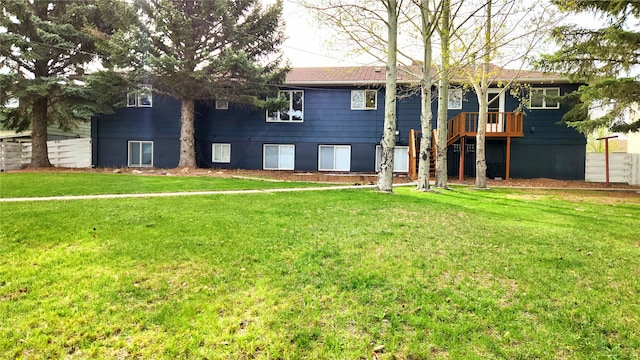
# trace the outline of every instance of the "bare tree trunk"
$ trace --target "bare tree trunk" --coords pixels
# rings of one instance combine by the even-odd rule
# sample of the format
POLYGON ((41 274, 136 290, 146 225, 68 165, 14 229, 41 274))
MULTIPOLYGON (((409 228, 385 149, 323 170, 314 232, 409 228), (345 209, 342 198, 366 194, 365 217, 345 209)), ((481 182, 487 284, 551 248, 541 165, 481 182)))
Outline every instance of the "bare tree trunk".
POLYGON ((479 107, 478 128, 476 138, 476 170, 475 187, 479 189, 486 189, 486 174, 487 167, 486 162, 486 140, 485 136, 488 112, 488 101, 487 96, 489 84, 488 83, 490 55, 492 50, 491 47, 491 0, 488 0, 486 10, 485 43, 482 68, 482 75, 480 87, 481 91, 476 90, 479 102, 479 107))
POLYGON ((448 179, 447 172, 447 133, 448 111, 448 101, 450 50, 450 0, 444 0, 443 6, 440 32, 441 42, 441 54, 442 68, 439 81, 438 90, 438 114, 437 127, 438 131, 436 149, 437 156, 436 161, 436 170, 435 187, 440 188, 447 188, 448 179))
POLYGON ((47 136, 47 127, 48 97, 40 97, 33 103, 32 134, 31 133, 32 142, 31 167, 52 167, 48 157, 47 136))
POLYGON ((187 167, 194 168, 196 167, 195 150, 194 125, 194 99, 182 99, 181 104, 181 120, 180 157, 178 167, 187 167))
MULTIPOLYGON (((485 136, 487 123, 488 109, 487 92, 483 86, 483 91, 478 91, 479 101, 479 106, 478 127, 476 137, 476 168, 475 187, 482 189, 486 188, 486 172, 487 168, 486 161, 485 136)), ((460 150, 464 152, 464 149, 460 150)))
MULTIPOLYGON (((32 106, 32 135, 31 133, 32 142, 31 167, 52 167, 48 156, 48 151, 47 140, 48 136, 47 132, 48 118, 48 96, 41 96, 36 99, 32 106)), ((34 75, 36 79, 42 78, 48 76, 47 62, 44 60, 36 60, 34 63, 34 75)))
POLYGON ((383 135, 381 143, 382 147, 382 154, 379 174, 378 179, 377 190, 383 192, 393 192, 393 179, 394 157, 396 122, 396 92, 397 70, 397 28, 398 20, 396 0, 389 0, 387 5, 388 25, 387 59, 386 72, 385 111, 383 135))
POLYGON ((421 119, 421 131, 419 157, 418 177, 417 190, 426 191, 430 189, 429 181, 430 173, 430 165, 432 146, 432 123, 433 115, 431 109, 431 90, 430 81, 425 85, 422 86, 422 91, 421 100, 422 104, 421 119))
POLYGON ((430 189, 429 181, 430 169, 430 163, 432 144, 432 122, 433 116, 431 106, 431 89, 432 83, 431 66, 432 58, 431 35, 431 26, 429 18, 429 0, 422 0, 421 5, 422 27, 422 37, 424 49, 421 90, 421 131, 419 157, 418 176, 417 190, 426 191, 430 189))
POLYGON ((446 71, 443 71, 440 76, 438 88, 438 110, 437 129, 436 154, 435 188, 447 188, 448 179, 447 170, 447 124, 448 120, 447 116, 448 104, 448 89, 449 83, 447 78, 446 71))

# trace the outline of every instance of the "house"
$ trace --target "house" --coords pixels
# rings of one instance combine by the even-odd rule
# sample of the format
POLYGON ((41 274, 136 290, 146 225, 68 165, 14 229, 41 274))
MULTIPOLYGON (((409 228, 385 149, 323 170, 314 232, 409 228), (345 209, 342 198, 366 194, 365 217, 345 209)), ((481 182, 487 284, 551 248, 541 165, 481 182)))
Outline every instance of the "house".
MULTIPOLYGON (((383 131, 384 113, 385 75, 383 66, 293 68, 279 92, 289 100, 289 109, 272 113, 219 99, 214 104, 197 104, 195 112, 196 157, 199 167, 310 171, 353 172, 375 172, 380 160, 380 142, 383 131)), ((519 73, 518 82, 530 86, 526 94, 532 105, 524 114, 516 112, 521 101, 505 91, 491 103, 486 152, 489 178, 504 177, 530 178, 584 179, 585 149, 586 140, 580 133, 559 123, 567 109, 547 96, 562 95, 578 87, 564 78, 532 71, 519 73)), ((94 165, 98 167, 150 166, 162 168, 177 167, 179 157, 180 103, 176 100, 147 92, 129 95, 128 107, 120 109, 115 113, 94 119, 92 129, 94 165)), ((469 124, 477 120, 478 103, 475 94, 454 86, 450 92, 448 116, 451 126, 458 120, 455 134, 449 134, 449 174, 456 177, 462 170, 465 176, 475 176, 475 130, 459 124, 469 124)), ((398 172, 408 172, 410 168, 409 150, 412 130, 420 129, 420 97, 415 88, 416 78, 408 72, 399 71, 398 78, 399 93, 404 94, 397 101, 397 144, 394 168, 398 172)), ((508 80, 514 73, 504 70, 499 76, 508 80)), ((434 125, 438 105, 433 101, 434 125)), ((489 91, 494 96, 501 90, 497 87, 489 91)))

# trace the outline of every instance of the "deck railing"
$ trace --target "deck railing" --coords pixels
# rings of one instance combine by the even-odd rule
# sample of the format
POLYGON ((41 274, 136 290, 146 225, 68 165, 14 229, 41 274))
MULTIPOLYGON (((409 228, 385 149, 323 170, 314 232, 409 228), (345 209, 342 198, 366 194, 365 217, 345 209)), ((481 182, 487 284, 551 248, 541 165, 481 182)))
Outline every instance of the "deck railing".
MULTIPOLYGON (((523 114, 518 112, 490 112, 487 114, 486 137, 520 137, 524 136, 523 129, 523 114)), ((477 132, 479 112, 463 112, 448 121, 448 137, 447 144, 451 144, 461 137, 466 136, 475 136, 477 132)))

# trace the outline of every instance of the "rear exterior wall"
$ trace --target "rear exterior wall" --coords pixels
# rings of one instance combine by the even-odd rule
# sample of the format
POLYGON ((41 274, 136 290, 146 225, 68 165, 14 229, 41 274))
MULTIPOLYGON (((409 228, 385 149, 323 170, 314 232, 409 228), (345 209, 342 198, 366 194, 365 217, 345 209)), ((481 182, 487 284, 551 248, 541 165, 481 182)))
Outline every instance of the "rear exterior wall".
MULTIPOLYGON (((196 155, 198 166, 208 168, 224 168, 263 169, 264 144, 295 145, 295 171, 318 171, 319 145, 349 145, 351 151, 350 172, 375 172, 376 148, 382 138, 384 119, 384 88, 377 88, 377 108, 372 110, 351 110, 351 89, 376 89, 371 87, 324 87, 304 89, 304 117, 302 122, 267 122, 265 110, 229 102, 229 109, 216 109, 213 104, 202 103, 196 104, 195 123, 196 155), (230 144, 230 161, 226 163, 213 163, 212 148, 214 144, 230 144)), ((97 167, 114 167, 127 166, 127 141, 154 141, 154 167, 165 168, 176 167, 179 159, 180 101, 154 94, 153 108, 124 108, 111 115, 104 115, 94 120, 92 132, 94 139, 94 162, 97 167)), ((511 176, 522 178, 546 177, 561 179, 584 179, 584 167, 585 139, 581 134, 559 123, 567 108, 527 110, 524 120, 524 138, 512 138, 511 161, 511 176)), ((420 97, 417 91, 396 101, 398 135, 396 139, 398 146, 408 145, 410 129, 420 130, 420 97)), ((490 177, 504 177, 506 142, 502 140, 488 140, 487 145, 487 158, 490 177)), ((463 109, 448 111, 448 119, 462 111, 478 112, 478 103, 474 93, 465 93, 463 101, 463 109)), ((449 175, 458 175, 458 154, 449 147, 449 175)), ((474 176, 475 156, 473 152, 465 155, 465 175, 474 176)), ((515 111, 520 101, 506 93, 505 98, 505 111, 515 111)), ((437 112, 435 89, 432 105, 433 125, 435 129, 437 112)), ((572 85, 538 86, 541 87, 560 87, 563 94, 574 89, 572 85)), ((468 143, 473 144, 474 140, 469 138, 468 143)))

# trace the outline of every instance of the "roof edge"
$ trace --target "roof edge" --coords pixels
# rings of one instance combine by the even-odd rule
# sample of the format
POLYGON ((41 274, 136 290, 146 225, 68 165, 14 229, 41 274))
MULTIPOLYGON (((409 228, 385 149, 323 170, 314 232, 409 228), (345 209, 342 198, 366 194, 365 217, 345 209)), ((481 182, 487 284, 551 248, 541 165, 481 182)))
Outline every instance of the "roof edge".
MULTIPOLYGON (((385 81, 368 80, 356 81, 334 81, 312 80, 307 81, 294 81, 282 83, 286 86, 348 86, 371 85, 378 85, 382 86, 387 85, 385 81)), ((557 78, 515 78, 515 82, 523 83, 552 84, 556 83, 561 84, 578 83, 580 82, 573 81, 565 77, 559 77, 557 78)), ((419 84, 419 80, 398 80, 396 83, 400 85, 419 84)), ((494 84, 505 81, 509 81, 511 79, 494 79, 490 84, 494 84)), ((456 85, 464 84, 464 82, 453 80, 449 83, 456 85)))

